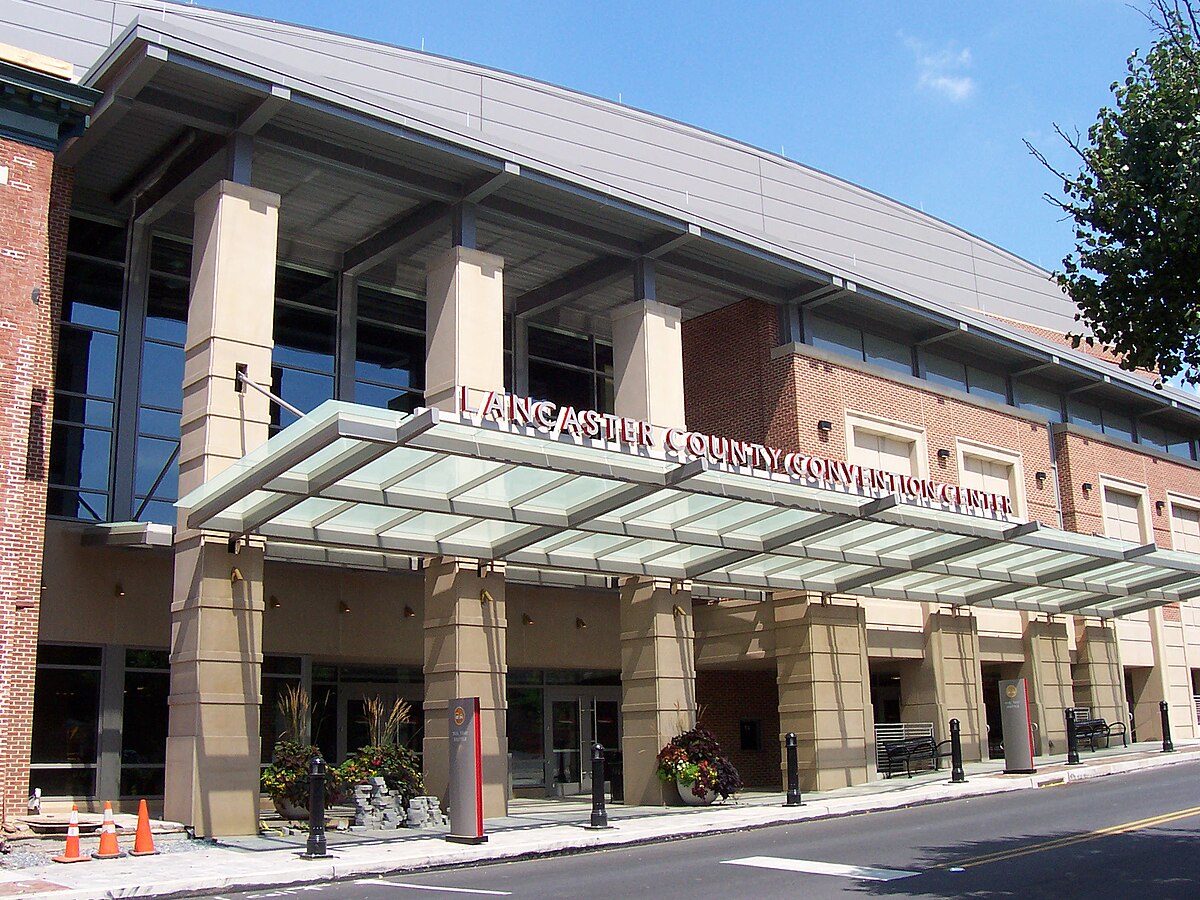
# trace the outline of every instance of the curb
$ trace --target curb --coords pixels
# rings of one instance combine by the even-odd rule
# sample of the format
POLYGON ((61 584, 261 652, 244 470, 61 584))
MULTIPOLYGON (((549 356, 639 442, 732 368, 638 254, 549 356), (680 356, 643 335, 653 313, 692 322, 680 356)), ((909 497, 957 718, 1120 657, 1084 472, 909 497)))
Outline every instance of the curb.
MULTIPOLYGON (((796 807, 757 806, 737 808, 744 818, 736 824, 719 820, 721 810, 712 811, 709 822, 687 818, 688 830, 638 834, 630 825, 649 824, 654 819, 633 819, 609 832, 588 832, 579 827, 577 832, 546 840, 534 847, 499 847, 495 845, 445 850, 401 861, 375 860, 357 862, 334 859, 298 870, 298 854, 288 854, 286 867, 274 867, 266 871, 227 876, 168 877, 156 882, 122 885, 97 892, 95 888, 61 889, 21 895, 27 900, 121 900, 132 897, 181 898, 211 893, 294 887, 301 885, 450 869, 467 864, 489 864, 585 853, 609 847, 628 847, 880 812, 1024 790, 1059 786, 1114 775, 1156 769, 1200 760, 1200 747, 1154 757, 1051 770, 1031 775, 986 774, 960 785, 938 782, 914 789, 920 796, 904 793, 827 800, 796 807)), ((48 878, 44 873, 27 880, 31 887, 47 885, 48 878)), ((24 883, 19 878, 0 885, 24 883)))

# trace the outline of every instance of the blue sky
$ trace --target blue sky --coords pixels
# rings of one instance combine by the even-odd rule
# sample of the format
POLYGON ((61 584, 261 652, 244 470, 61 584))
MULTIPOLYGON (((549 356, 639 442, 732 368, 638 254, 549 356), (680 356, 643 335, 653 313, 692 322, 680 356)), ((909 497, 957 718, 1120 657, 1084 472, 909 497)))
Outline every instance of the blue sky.
POLYGON ((466 0, 436 3, 305 0, 210 0, 207 5, 349 33, 496 67, 635 106, 770 150, 922 209, 1052 270, 1071 246, 1072 230, 1042 197, 1057 181, 1028 154, 1021 140, 1027 137, 1057 164, 1073 165, 1052 127, 1087 130, 1100 106, 1111 104, 1110 83, 1124 76, 1127 54, 1151 44, 1151 28, 1139 10, 1119 0, 1009 0, 1005 2, 776 2, 696 0, 689 2, 518 2, 466 0))

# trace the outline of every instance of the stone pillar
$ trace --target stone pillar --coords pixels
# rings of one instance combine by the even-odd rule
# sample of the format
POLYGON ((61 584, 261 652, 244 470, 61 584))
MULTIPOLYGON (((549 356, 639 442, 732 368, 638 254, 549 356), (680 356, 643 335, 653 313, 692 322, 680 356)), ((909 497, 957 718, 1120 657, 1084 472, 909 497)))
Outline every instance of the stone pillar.
MULTIPOLYGON (((690 589, 655 579, 631 578, 622 582, 620 600, 622 655, 622 746, 626 803, 653 806, 674 800, 655 776, 657 753, 673 736, 693 726, 696 719, 694 641, 690 589)), ((681 321, 679 309, 647 299, 640 299, 612 311, 615 382, 615 413, 620 415, 664 427, 686 428, 684 411, 681 321)))
POLYGON ((622 682, 621 707, 625 802, 631 805, 659 805, 679 799, 667 793, 656 775, 656 754, 674 736, 695 725, 696 713, 693 623, 690 590, 672 590, 670 582, 640 578, 624 579, 620 591, 622 682))
POLYGON ((1075 707, 1066 622, 1059 621, 1028 621, 1025 627, 1023 638, 1025 657, 1019 677, 1026 678, 1031 720, 1034 724, 1034 755, 1066 752, 1065 709, 1075 707))
POLYGON ((1159 701, 1168 701, 1170 725, 1173 739, 1196 737, 1196 714, 1192 695, 1191 672, 1187 658, 1186 641, 1178 605, 1153 608, 1149 613, 1151 636, 1155 664, 1149 675, 1148 683, 1134 711, 1139 740, 1162 740, 1162 733, 1159 701))
MULTIPOLYGON (((479 696, 480 705, 485 817, 505 816, 508 798, 505 585, 502 571, 487 568, 481 575, 479 562, 437 557, 426 564, 424 613, 425 729, 423 763, 427 790, 452 804, 454 797, 448 797, 448 701, 457 697, 479 696)), ((458 385, 483 390, 503 390, 503 258, 466 247, 455 246, 429 262, 427 270, 427 344, 425 405, 454 411, 458 385)))
POLYGON ((484 390, 503 390, 503 259, 499 256, 456 245, 429 262, 427 269, 426 406, 453 411, 456 404, 456 387, 463 386, 484 390))
POLYGON ((8 177, 0 185, 0 216, 4 255, 0 267, 0 492, 0 702, 0 824, 17 815, 24 815, 31 786, 29 773, 45 528, 50 435, 53 415, 56 325, 61 311, 67 223, 72 191, 72 171, 56 167, 53 150, 7 137, 10 114, 27 123, 37 108, 19 94, 0 97, 0 163, 8 177))
POLYGON ((487 569, 481 574, 479 565, 471 560, 441 557, 428 560, 425 576, 424 639, 425 715, 423 759, 426 790, 452 805, 455 798, 448 796, 449 768, 449 744, 448 709, 451 698, 479 696, 483 768, 484 816, 499 817, 507 814, 508 750, 506 724, 506 629, 504 574, 487 569))
POLYGON ((865 611, 862 607, 818 603, 808 594, 787 596, 777 594, 773 600, 776 660, 779 698, 782 761, 782 734, 796 732, 802 791, 829 790, 869 781, 874 775, 875 756, 873 715, 870 700, 865 611))
POLYGON ((956 615, 934 612, 927 616, 925 634, 925 651, 913 683, 901 682, 907 721, 933 721, 936 740, 949 740, 949 719, 959 718, 964 759, 977 760, 983 758, 985 725, 977 621, 973 615, 956 615))
POLYGON ((683 383, 681 314, 680 309, 650 300, 641 300, 620 307, 612 312, 615 382, 615 412, 619 415, 649 422, 657 426, 686 428, 683 383))
POLYGON ((1115 629, 1111 624, 1098 625, 1085 619, 1077 619, 1076 639, 1078 670, 1082 677, 1076 684, 1075 697, 1077 705, 1088 707, 1094 717, 1104 718, 1108 722, 1127 722, 1128 710, 1124 697, 1123 671, 1120 662, 1118 642, 1115 629))
MULTIPOLYGON (((171 646, 171 685, 164 807, 166 818, 192 824, 198 837, 257 834, 258 808, 263 553, 261 545, 244 546, 232 554, 224 537, 207 536, 186 527, 186 510, 181 510, 176 536, 171 646)), ((196 201, 192 277, 185 356, 179 481, 182 497, 267 440, 270 413, 267 399, 256 392, 236 390, 236 366, 243 363, 251 380, 269 386, 279 196, 244 185, 222 180, 196 201)))

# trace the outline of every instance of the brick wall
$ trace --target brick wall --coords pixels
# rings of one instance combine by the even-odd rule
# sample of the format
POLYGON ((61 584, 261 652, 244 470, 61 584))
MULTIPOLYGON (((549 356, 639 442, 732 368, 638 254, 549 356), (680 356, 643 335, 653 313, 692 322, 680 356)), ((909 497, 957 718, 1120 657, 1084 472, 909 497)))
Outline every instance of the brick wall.
POLYGON ((777 702, 776 676, 774 670, 728 671, 698 671, 696 677, 697 703, 702 712, 700 723, 712 731, 741 776, 747 788, 780 790, 782 782, 781 770, 780 723, 777 702), (759 722, 761 750, 742 750, 740 727, 743 720, 759 722))
POLYGON ((72 181, 70 171, 55 166, 51 152, 0 138, 0 165, 9 167, 9 184, 0 186, 0 818, 24 813, 27 792, 45 516, 46 484, 53 395, 53 363, 62 290, 65 247, 72 181))
POLYGON ((1185 462, 1175 462, 1116 444, 1097 434, 1084 434, 1062 429, 1055 436, 1063 501, 1064 524, 1067 529, 1086 534, 1105 534, 1100 476, 1108 476, 1146 486, 1149 494, 1148 516, 1153 529, 1153 539, 1161 547, 1173 549, 1169 505, 1160 513, 1155 510, 1155 501, 1167 501, 1167 490, 1200 499, 1200 469, 1185 462), (1092 489, 1085 494, 1081 488, 1084 483, 1092 484, 1092 489))
POLYGON ((798 352, 771 358, 779 340, 775 308, 761 301, 747 300, 684 323, 683 337, 685 394, 689 428, 732 438, 762 442, 782 449, 837 459, 846 459, 845 412, 850 411, 897 421, 925 429, 928 473, 934 481, 957 485, 959 478, 955 437, 959 437, 1021 453, 1027 517, 1058 526, 1053 479, 1037 484, 1036 471, 1050 472, 1050 438, 1047 425, 929 389, 899 382, 798 352), (824 434, 817 429, 818 420, 831 420, 834 429, 824 434), (937 449, 951 450, 949 460, 939 460, 937 449))

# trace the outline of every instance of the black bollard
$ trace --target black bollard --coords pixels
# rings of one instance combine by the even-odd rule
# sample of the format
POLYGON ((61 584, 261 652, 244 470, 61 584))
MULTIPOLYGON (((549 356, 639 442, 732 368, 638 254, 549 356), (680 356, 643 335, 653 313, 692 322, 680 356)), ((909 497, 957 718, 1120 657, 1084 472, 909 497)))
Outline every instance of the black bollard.
POLYGON ((950 733, 952 769, 951 776, 951 783, 966 783, 965 774, 963 764, 960 727, 960 721, 956 718, 952 718, 949 723, 950 733))
POLYGON ((325 829, 325 797, 326 763, 318 753, 313 759, 310 765, 309 834, 306 851, 301 856, 306 859, 315 859, 328 858, 325 829))
POLYGON ((1168 702, 1164 700, 1159 703, 1160 709, 1161 723, 1163 738, 1162 752, 1173 752, 1174 748, 1170 733, 1169 712, 1168 702))
POLYGON ((785 806, 790 807, 803 805, 799 785, 797 746, 797 740, 795 732, 789 732, 786 737, 787 792, 785 806))
POLYGON ((1081 765, 1078 744, 1078 737, 1076 727, 1076 714, 1074 708, 1069 708, 1065 710, 1065 715, 1067 739, 1067 765, 1081 765))
POLYGON ((609 827, 605 806, 604 788, 605 768, 604 746, 598 742, 593 744, 592 765, 592 808, 590 822, 590 828, 601 829, 609 827))

